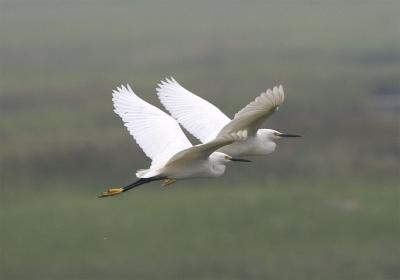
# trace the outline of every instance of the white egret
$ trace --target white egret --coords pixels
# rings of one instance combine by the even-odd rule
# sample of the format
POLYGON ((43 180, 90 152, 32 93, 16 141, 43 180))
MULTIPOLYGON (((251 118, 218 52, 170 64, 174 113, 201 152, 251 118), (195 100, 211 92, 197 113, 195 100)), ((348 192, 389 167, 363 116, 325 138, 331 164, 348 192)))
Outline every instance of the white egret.
POLYGON ((300 137, 300 135, 283 133, 270 129, 260 129, 261 126, 265 119, 275 112, 284 101, 284 91, 281 85, 272 89, 262 93, 254 100, 236 114, 232 120, 212 104, 189 91, 180 85, 173 77, 162 81, 158 84, 157 93, 160 101, 167 110, 182 126, 203 143, 226 134, 241 130, 249 132, 247 140, 235 143, 223 147, 217 151, 226 153, 232 156, 256 156, 269 154, 275 150, 276 146, 275 141, 284 137, 300 137))
POLYGON ((207 143, 193 146, 184 134, 177 121, 167 114, 156 107, 146 102, 137 96, 129 86, 122 86, 113 91, 113 101, 115 113, 119 115, 130 133, 144 152, 152 161, 150 168, 137 171, 136 176, 140 179, 123 187, 109 189, 101 194, 99 197, 106 197, 116 195, 146 183, 158 180, 164 180, 164 185, 168 185, 173 183, 179 179, 184 179, 200 177, 217 177, 221 176, 225 173, 226 163, 230 161, 249 161, 242 159, 236 159, 224 153, 214 151, 228 144, 247 139, 247 133, 243 131, 222 135, 207 143))

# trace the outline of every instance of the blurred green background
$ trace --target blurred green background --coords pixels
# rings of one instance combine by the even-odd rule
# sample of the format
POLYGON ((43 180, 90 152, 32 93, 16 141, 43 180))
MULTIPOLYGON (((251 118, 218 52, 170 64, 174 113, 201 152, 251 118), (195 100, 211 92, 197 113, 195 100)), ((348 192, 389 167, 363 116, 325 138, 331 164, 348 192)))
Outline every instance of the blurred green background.
POLYGON ((400 209, 399 172, 400 114, 400 1, 192 1, 110 1, 0 0, 0 207, 0 279, 400 279, 400 209), (136 169, 147 167, 148 161, 112 111, 111 90, 122 83, 130 83, 141 97, 159 106, 155 93, 156 83, 165 76, 173 76, 187 88, 214 103, 230 116, 267 88, 279 84, 285 86, 286 102, 264 125, 285 132, 302 134, 304 138, 282 140, 276 152, 267 157, 258 158, 250 165, 231 164, 225 177, 214 180, 197 180, 181 182, 168 189, 160 189, 156 182, 114 198, 98 200, 95 196, 110 186, 120 185, 132 181, 136 169))

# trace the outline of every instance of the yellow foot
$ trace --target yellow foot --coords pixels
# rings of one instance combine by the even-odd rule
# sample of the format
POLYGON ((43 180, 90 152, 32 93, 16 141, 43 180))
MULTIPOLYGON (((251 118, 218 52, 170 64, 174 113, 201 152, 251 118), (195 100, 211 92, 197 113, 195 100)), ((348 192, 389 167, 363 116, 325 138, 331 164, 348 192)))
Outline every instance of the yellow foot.
POLYGON ((170 178, 163 180, 162 188, 163 187, 165 187, 174 183, 178 180, 174 179, 168 179, 170 178))
POLYGON ((123 192, 123 188, 111 188, 109 189, 101 194, 101 195, 98 196, 98 198, 108 197, 117 195, 122 193, 123 192))

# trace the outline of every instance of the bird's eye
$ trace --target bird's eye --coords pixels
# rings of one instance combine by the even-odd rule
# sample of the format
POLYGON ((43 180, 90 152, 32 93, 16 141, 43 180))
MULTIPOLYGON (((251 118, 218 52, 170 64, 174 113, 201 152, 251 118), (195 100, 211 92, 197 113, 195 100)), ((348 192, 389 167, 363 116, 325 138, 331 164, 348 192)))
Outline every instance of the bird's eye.
POLYGON ((227 156, 225 156, 225 160, 229 160, 229 157, 227 156))

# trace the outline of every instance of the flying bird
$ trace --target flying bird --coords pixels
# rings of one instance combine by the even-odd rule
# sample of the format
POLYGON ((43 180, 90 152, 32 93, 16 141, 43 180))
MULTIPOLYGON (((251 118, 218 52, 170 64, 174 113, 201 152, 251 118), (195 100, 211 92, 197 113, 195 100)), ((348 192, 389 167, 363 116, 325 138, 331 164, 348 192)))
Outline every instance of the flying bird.
POLYGON ((203 143, 206 143, 215 138, 237 131, 246 131, 248 134, 247 140, 238 142, 222 147, 218 151, 234 156, 255 156, 266 155, 273 152, 276 147, 276 140, 286 137, 300 137, 300 135, 284 133, 271 129, 262 129, 260 128, 264 121, 277 110, 284 100, 284 91, 282 86, 276 87, 269 89, 262 93, 253 101, 236 113, 232 120, 214 105, 189 91, 179 84, 173 77, 165 79, 158 84, 157 95, 160 101, 166 109, 182 126, 203 143))
POLYGON ((201 177, 217 177, 222 176, 225 172, 227 162, 234 161, 238 161, 249 162, 249 160, 234 158, 227 154, 215 151, 224 146, 239 141, 244 141, 247 137, 247 131, 242 131, 232 132, 219 136, 214 139, 203 144, 193 146, 183 132, 176 120, 158 108, 144 101, 135 94, 129 85, 126 86, 122 85, 113 91, 113 101, 115 113, 119 115, 130 133, 147 156, 152 160, 150 168, 139 170, 136 173, 138 180, 123 187, 111 188, 101 194, 99 197, 107 197, 116 195, 152 181, 163 180, 163 185, 165 186, 173 183, 180 179, 185 179, 201 177))

